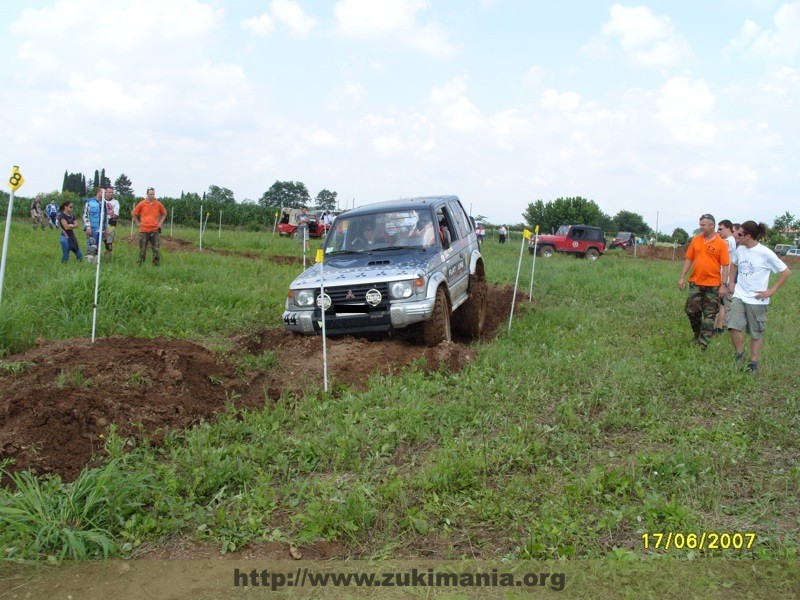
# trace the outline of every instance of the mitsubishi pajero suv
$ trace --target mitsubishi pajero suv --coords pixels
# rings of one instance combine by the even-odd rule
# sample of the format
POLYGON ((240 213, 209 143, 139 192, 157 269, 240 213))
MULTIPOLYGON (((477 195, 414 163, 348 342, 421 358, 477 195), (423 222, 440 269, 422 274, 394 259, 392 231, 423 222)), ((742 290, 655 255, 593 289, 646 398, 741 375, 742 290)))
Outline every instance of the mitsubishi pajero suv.
POLYGON ((288 330, 308 335, 321 334, 324 324, 326 336, 376 332, 390 333, 413 327, 430 347, 452 339, 451 326, 461 333, 477 339, 483 327, 487 308, 487 287, 484 266, 473 224, 457 196, 432 196, 403 199, 363 206, 338 215, 323 244, 323 263, 317 263, 297 277, 290 286, 282 321, 288 330))

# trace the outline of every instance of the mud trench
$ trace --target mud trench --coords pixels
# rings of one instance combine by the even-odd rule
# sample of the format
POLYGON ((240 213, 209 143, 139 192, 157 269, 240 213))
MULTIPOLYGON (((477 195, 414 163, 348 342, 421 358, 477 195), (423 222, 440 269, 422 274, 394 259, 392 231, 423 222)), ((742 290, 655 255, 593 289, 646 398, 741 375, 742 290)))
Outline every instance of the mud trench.
MULTIPOLYGON (((159 445, 168 431, 185 429, 203 420, 210 421, 230 403, 237 407, 258 409, 286 393, 298 396, 323 385, 322 338, 294 335, 278 327, 231 336, 232 350, 225 354, 215 353, 192 341, 122 337, 101 338, 92 345, 88 339, 46 341, 21 354, 5 358, 0 364, 0 450, 0 461, 16 460, 5 468, 10 471, 29 469, 36 474, 58 474, 68 482, 103 455, 105 439, 113 423, 121 437, 147 438, 159 445), (242 357, 256 357, 272 352, 274 362, 267 368, 249 367, 254 363, 242 357)), ((392 374, 408 369, 461 371, 474 357, 477 350, 462 339, 429 348, 401 338, 368 339, 345 337, 327 340, 329 389, 344 386, 350 389, 364 389, 371 373, 392 374)), ((489 308, 482 342, 490 340, 507 321, 514 288, 489 286, 489 308)), ((527 309, 527 298, 518 293, 515 312, 527 309)))

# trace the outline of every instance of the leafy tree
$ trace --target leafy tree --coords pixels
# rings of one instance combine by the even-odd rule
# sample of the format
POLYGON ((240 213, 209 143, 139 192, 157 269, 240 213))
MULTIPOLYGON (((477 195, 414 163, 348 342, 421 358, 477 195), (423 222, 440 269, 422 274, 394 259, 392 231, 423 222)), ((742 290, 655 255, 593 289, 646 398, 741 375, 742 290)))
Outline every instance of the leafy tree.
POLYGON ((115 190, 118 197, 126 198, 134 196, 131 180, 123 173, 115 180, 114 185, 115 190))
POLYGON ((110 178, 106 177, 105 171, 104 167, 101 171, 100 180, 102 187, 109 187, 111 184, 110 178))
POLYGON ((315 204, 317 209, 326 210, 336 210, 336 204, 337 192, 333 192, 323 188, 317 195, 315 199, 315 204))
POLYGON ((214 185, 210 185, 208 191, 205 195, 205 199, 210 202, 225 204, 235 204, 234 194, 230 189, 214 185))
POLYGON ((684 230, 685 229, 680 228, 676 228, 672 233, 671 237, 673 241, 677 243, 682 244, 686 243, 689 239, 689 233, 684 230))
POLYGON ((643 217, 639 214, 624 210, 619 212, 614 216, 613 221, 616 226, 617 231, 625 231, 643 235, 650 233, 650 228, 644 221, 643 217))
POLYGON ((561 198, 545 203, 541 200, 529 204, 523 216, 528 226, 533 227, 539 224, 541 232, 548 232, 553 231, 561 225, 578 224, 601 226, 608 217, 595 202, 578 196, 579 197, 561 198))
POLYGON ((98 169, 94 171, 93 187, 95 190, 99 187, 100 183, 100 178, 98 169))
POLYGON ((773 223, 773 229, 780 231, 790 230, 800 228, 800 221, 787 211, 781 217, 776 217, 773 223))
POLYGON ((259 200, 260 205, 268 207, 300 208, 310 204, 310 196, 306 186, 302 182, 286 181, 277 181, 263 194, 259 200))

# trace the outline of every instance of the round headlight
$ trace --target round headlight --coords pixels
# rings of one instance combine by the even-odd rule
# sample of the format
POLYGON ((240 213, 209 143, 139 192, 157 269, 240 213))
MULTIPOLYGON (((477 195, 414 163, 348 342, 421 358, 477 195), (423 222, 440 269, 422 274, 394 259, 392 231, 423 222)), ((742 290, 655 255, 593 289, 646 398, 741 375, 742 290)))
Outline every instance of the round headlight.
POLYGON ((310 289, 303 289, 295 292, 294 297, 295 304, 300 307, 309 307, 313 306, 315 297, 314 290, 310 289))
POLYGON ((399 299, 409 298, 412 294, 413 289, 412 282, 408 281, 398 281, 390 284, 390 294, 392 298, 399 299))

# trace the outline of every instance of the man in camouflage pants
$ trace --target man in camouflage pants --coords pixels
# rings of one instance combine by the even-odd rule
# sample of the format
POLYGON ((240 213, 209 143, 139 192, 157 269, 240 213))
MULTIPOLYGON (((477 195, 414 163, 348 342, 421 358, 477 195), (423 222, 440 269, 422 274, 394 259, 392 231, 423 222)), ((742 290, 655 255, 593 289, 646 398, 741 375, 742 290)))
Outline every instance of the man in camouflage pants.
POLYGON ((729 281, 730 257, 727 243, 715 232, 715 218, 709 214, 704 214, 699 219, 700 234, 693 238, 686 253, 683 267, 678 283, 679 290, 684 291, 686 274, 693 267, 689 282, 689 296, 686 301, 685 310, 694 333, 694 342, 705 350, 714 334, 714 323, 719 307, 719 302, 728 292, 725 282, 729 281))

